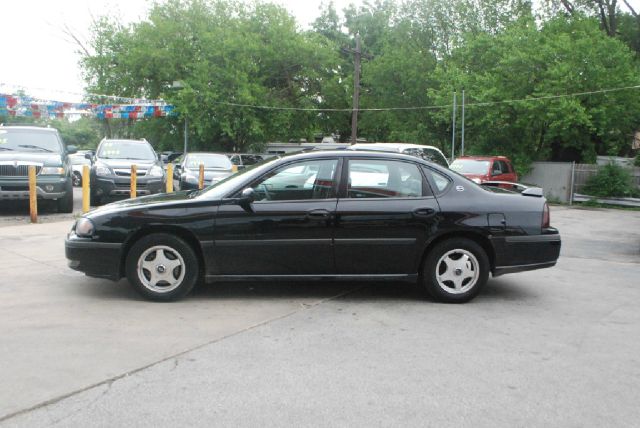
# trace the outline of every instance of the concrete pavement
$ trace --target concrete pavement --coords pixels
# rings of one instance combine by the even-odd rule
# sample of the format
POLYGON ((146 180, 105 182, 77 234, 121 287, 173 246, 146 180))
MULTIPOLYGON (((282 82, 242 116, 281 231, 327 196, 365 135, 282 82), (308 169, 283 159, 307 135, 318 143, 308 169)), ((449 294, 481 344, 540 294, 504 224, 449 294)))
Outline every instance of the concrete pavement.
POLYGON ((426 300, 417 286, 405 284, 251 284, 209 285, 187 300, 174 304, 154 304, 139 300, 124 281, 117 284, 76 275, 64 267, 61 237, 70 225, 66 223, 0 228, 0 256, 9 263, 9 278, 0 285, 0 362, 0 426, 18 426, 293 426, 635 426, 640 418, 640 311, 640 212, 553 208, 552 224, 562 229, 563 247, 560 263, 554 268, 491 279, 483 294, 467 305, 441 305, 426 300))

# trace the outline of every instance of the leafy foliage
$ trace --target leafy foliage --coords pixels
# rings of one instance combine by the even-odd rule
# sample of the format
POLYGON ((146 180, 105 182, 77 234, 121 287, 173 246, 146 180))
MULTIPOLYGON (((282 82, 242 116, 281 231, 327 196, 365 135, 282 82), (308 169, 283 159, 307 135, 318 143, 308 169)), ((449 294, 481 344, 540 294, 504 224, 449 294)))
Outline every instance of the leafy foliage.
POLYGON ((599 171, 588 180, 584 188, 584 192, 591 196, 602 197, 631 197, 638 196, 639 193, 628 170, 620 166, 613 164, 608 164, 597 170, 599 171))

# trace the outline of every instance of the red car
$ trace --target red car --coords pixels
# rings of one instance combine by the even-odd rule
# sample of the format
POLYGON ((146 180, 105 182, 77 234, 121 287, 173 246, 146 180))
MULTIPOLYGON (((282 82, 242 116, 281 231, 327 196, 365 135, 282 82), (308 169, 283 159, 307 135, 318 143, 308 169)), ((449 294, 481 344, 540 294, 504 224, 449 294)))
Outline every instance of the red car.
POLYGON ((489 181, 502 181, 515 183, 519 180, 510 160, 503 156, 464 156, 456 159, 450 166, 450 169, 463 175, 477 183, 483 183, 489 181))

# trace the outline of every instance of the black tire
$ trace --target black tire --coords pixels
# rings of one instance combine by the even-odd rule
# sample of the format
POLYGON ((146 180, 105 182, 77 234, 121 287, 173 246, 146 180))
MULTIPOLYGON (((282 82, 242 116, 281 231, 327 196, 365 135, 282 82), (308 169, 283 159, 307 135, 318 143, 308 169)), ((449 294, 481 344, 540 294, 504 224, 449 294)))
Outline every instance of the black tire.
POLYGON ((474 241, 463 238, 453 238, 439 243, 428 252, 423 265, 422 280, 427 291, 433 298, 439 301, 449 303, 463 303, 475 298, 487 282, 490 269, 489 259, 483 248, 474 241))
POLYGON ((74 195, 73 194, 73 187, 70 181, 66 187, 66 191, 65 196, 57 200, 57 209, 59 213, 73 213, 73 205, 74 201, 73 200, 74 195))
POLYGON ((174 235, 162 233, 155 233, 143 237, 133 244, 126 257, 126 275, 130 283, 141 295, 150 300, 165 302, 179 300, 191 292, 198 281, 200 276, 200 268, 197 255, 192 247, 182 239, 174 235), (145 262, 149 268, 144 268, 145 262), (164 257, 160 261, 159 257, 164 257), (171 264, 176 264, 172 268, 171 264))
POLYGON ((92 192, 90 192, 90 205, 93 206, 100 206, 102 203, 102 198, 96 195, 92 192))
POLYGON ((82 177, 80 173, 76 171, 74 171, 72 177, 72 182, 74 187, 80 187, 82 184, 82 177))

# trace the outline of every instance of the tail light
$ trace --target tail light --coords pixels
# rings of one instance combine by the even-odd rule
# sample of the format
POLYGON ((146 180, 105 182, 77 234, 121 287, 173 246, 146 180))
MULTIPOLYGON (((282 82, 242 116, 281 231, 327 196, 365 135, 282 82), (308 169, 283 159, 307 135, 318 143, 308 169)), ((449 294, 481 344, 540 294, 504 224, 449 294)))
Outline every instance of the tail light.
POLYGON ((544 204, 542 222, 542 229, 550 227, 550 212, 548 204, 545 202, 544 204))

